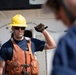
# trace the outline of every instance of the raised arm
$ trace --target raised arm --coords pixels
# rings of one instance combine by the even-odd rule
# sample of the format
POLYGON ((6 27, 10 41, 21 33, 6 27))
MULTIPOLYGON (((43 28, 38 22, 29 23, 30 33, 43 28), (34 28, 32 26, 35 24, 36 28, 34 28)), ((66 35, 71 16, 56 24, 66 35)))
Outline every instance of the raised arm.
POLYGON ((52 49, 56 47, 55 41, 53 39, 46 29, 42 32, 44 36, 46 41, 44 49, 47 50, 48 49, 52 49))
POLYGON ((48 27, 46 27, 41 23, 35 27, 35 29, 37 32, 41 32, 44 36, 46 41, 44 49, 47 50, 48 49, 52 49, 56 47, 55 41, 53 39, 46 29, 48 27))

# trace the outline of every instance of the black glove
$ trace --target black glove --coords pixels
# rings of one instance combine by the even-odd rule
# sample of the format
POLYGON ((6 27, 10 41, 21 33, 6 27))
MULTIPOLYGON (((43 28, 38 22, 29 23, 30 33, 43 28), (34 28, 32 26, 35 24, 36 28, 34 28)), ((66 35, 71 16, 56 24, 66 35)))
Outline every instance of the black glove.
POLYGON ((40 24, 35 27, 34 27, 37 32, 41 32, 47 28, 49 27, 47 26, 45 27, 41 22, 40 24))

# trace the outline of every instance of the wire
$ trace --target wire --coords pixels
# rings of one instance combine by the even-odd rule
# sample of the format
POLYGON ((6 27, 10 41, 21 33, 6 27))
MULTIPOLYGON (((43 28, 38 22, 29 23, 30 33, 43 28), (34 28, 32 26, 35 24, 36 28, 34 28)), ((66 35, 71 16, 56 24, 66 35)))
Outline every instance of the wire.
MULTIPOLYGON (((48 31, 54 33, 65 32, 69 31, 67 30, 59 31, 47 30, 48 31)), ((29 22, 26 24, 28 24, 39 25, 33 22, 29 22)), ((2 28, 8 25, 10 23, 6 24, 2 25, 4 26, 0 26, 0 28, 2 28)))
POLYGON ((65 32, 69 31, 68 30, 58 31, 46 30, 53 33, 65 32))
MULTIPOLYGON (((65 32, 69 31, 67 30, 59 31, 47 30, 48 31, 54 33, 65 32)), ((29 22, 26 24, 30 24, 39 25, 33 22, 29 22)), ((46 27, 47 27, 47 26, 46 25, 46 27)))
POLYGON ((2 28, 8 25, 9 24, 4 24, 6 25, 0 26, 0 28, 2 28))

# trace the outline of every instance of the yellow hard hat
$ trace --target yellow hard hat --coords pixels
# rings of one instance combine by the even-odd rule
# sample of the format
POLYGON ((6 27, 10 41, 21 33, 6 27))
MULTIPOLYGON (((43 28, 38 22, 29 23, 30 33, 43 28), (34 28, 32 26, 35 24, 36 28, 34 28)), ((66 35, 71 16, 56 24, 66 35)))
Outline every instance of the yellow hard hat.
POLYGON ((9 26, 13 26, 20 27, 28 27, 26 23, 26 20, 22 15, 18 14, 16 15, 12 18, 11 24, 9 24, 9 26))

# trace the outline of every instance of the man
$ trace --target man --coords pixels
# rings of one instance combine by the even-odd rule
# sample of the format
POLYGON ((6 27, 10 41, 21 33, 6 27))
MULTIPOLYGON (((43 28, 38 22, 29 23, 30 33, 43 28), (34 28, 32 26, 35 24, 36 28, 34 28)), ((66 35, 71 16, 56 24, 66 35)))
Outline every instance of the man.
MULTIPOLYGON (((24 75, 20 72, 22 72, 22 70, 18 68, 20 67, 16 65, 19 63, 20 66, 23 61, 25 62, 26 59, 25 56, 23 56, 27 49, 27 45, 26 40, 24 37, 24 32, 26 28, 27 27, 28 27, 26 23, 26 20, 22 15, 18 14, 16 15, 12 18, 12 20, 10 26, 13 26, 11 28, 13 32, 12 37, 12 39, 7 41, 8 42, 4 43, 0 51, 0 75, 2 75, 4 73, 7 75, 24 75), (17 63, 12 63, 11 59, 12 60, 15 62, 16 62, 17 59, 21 61, 17 61, 19 62, 17 63), (16 54, 17 51, 18 54, 16 54), (14 68, 17 67, 17 69, 14 68), (21 54, 22 53, 24 54, 21 54)), ((34 52, 41 51, 44 49, 46 50, 49 49, 55 48, 56 46, 54 41, 50 35, 46 30, 45 26, 42 24, 41 24, 35 27, 35 29, 36 31, 41 32, 44 36, 46 40, 46 41, 47 42, 43 41, 37 39, 31 38, 31 44, 32 52, 34 55, 34 52)))
POLYGON ((52 73, 49 75, 76 75, 76 24, 73 24, 75 20, 74 16, 73 15, 67 7, 64 2, 64 0, 47 0, 46 4, 45 4, 48 8, 49 6, 50 11, 51 9, 55 15, 57 20, 61 20, 64 24, 67 28, 68 26, 68 32, 62 37, 60 39, 57 47, 56 50, 53 61, 53 66, 52 73))

